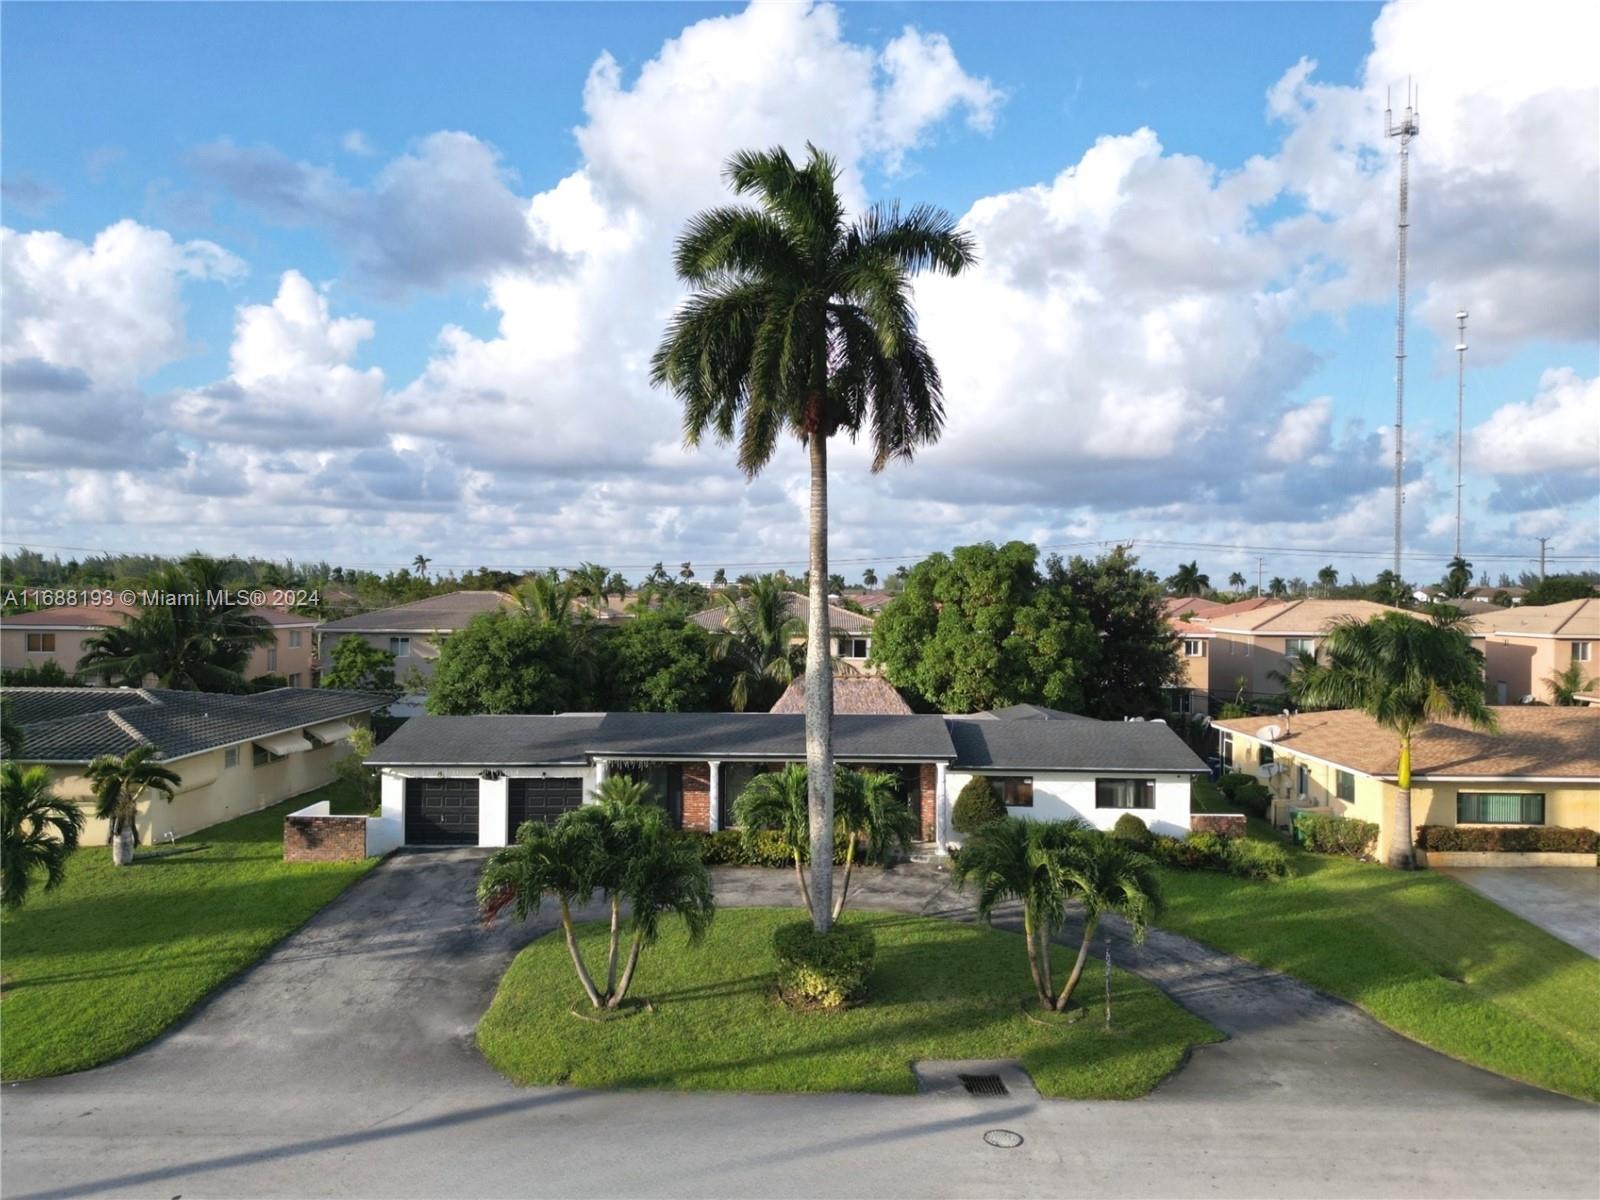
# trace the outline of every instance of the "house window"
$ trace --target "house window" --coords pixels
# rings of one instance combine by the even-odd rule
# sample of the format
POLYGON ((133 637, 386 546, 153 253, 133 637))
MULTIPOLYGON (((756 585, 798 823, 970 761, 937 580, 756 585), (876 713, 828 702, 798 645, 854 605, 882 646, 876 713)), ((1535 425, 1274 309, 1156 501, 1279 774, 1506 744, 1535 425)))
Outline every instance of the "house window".
POLYGON ((300 648, 302 644, 302 631, 296 630, 290 630, 288 637, 288 644, 290 648, 300 648))
POLYGON ((252 762, 254 767, 261 767, 278 760, 281 756, 276 754, 259 744, 252 743, 252 762))
POLYGON ((236 768, 239 764, 239 750, 237 746, 226 748, 224 752, 224 768, 236 768))
POLYGON ((1013 777, 990 777, 990 782, 996 794, 1007 808, 1031 808, 1033 804, 1033 777, 1015 776, 1013 777))
POLYGON ((1259 746, 1258 757, 1258 765, 1263 766, 1273 763, 1275 760, 1275 752, 1272 746, 1264 743, 1259 746))
POLYGON ((1302 800, 1308 795, 1309 775, 1308 768, 1302 764, 1297 766, 1297 773, 1296 777, 1297 785, 1297 794, 1302 800))
POLYGON ((1220 737, 1219 749, 1224 766, 1231 769, 1234 765, 1234 746, 1232 734, 1224 733, 1220 737))
POLYGON ((1592 642, 1573 642, 1572 647, 1572 661, 1577 662, 1591 662, 1592 642))
POLYGON ((277 668, 277 647, 271 647, 267 649, 266 660, 267 673, 274 673, 277 668))
POLYGON ((1304 637, 1287 637, 1285 641, 1285 657, 1295 657, 1302 652, 1314 656, 1316 651, 1316 642, 1314 638, 1304 637))
POLYGON ((52 633, 28 633, 26 637, 26 648, 29 653, 53 653, 56 648, 56 635, 52 633))
POLYGON ((1353 803, 1355 799, 1355 782, 1354 775, 1350 772, 1340 770, 1336 774, 1336 796, 1341 801, 1353 803))
POLYGON ((1201 658, 1206 657, 1206 643, 1200 639, 1184 639, 1183 644, 1183 656, 1187 658, 1201 658))
POLYGON ((389 637, 389 650, 397 659, 410 656, 409 637, 389 637))
POLYGON ((1170 693, 1170 710, 1177 714, 1184 715, 1190 714, 1192 710, 1192 699, 1191 694, 1188 690, 1176 689, 1170 693))
POLYGON ((1463 824, 1494 823, 1540 825, 1544 823, 1545 795, 1541 793, 1462 792, 1457 794, 1457 822, 1463 824))
POLYGON ((847 659, 866 659, 869 655, 869 639, 864 637, 848 637, 839 639, 839 657, 847 659))
POLYGON ((1114 779, 1102 778, 1096 780, 1095 805, 1096 809, 1151 809, 1155 808, 1154 795, 1154 779, 1114 779))
POLYGON ((288 685, 291 687, 300 687, 302 682, 303 677, 301 673, 292 673, 288 675, 288 685))

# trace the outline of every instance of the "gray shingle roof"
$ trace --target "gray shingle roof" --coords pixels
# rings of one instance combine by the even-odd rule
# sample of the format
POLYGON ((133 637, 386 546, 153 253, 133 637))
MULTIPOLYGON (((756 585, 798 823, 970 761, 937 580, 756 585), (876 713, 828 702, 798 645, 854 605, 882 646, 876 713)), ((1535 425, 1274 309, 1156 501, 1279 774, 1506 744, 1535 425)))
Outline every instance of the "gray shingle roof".
POLYGON ((946 719, 957 754, 957 769, 984 769, 1088 771, 1092 770, 1200 772, 1207 769, 1177 734, 1161 722, 1120 722, 1091 720, 987 720, 979 718, 952 717, 946 719))
POLYGON ((515 715, 429 716, 411 718, 379 745, 368 761, 374 766, 429 765, 550 765, 585 762, 587 750, 603 717, 599 714, 568 714, 559 716, 515 715))
POLYGON ((483 590, 462 590, 324 623, 318 632, 324 637, 346 633, 366 633, 451 632, 463 629, 477 616, 511 607, 513 602, 499 592, 483 590))
POLYGON ((1024 703, 997 708, 984 713, 976 714, 978 718, 1005 721, 1061 720, 1067 721, 1100 723, 1094 718, 1055 709, 1044 706, 1024 703))
POLYGON ((169 760, 383 707, 389 698, 358 691, 311 688, 282 688, 249 696, 152 689, 18 689, 4 689, 24 738, 22 757, 31 762, 85 762, 101 754, 121 754, 140 745, 153 745, 169 760), (79 693, 73 700, 65 697, 67 691, 79 693))

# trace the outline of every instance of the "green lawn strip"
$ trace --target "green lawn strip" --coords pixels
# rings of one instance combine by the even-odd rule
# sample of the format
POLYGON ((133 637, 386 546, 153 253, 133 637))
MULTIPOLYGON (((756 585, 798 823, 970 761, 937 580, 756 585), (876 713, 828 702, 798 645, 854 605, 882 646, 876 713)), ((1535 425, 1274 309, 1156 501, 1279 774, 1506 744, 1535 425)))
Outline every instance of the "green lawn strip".
POLYGON ((1576 1096, 1600 1100, 1600 963, 1447 877, 1432 872, 1398 872, 1380 866, 1292 850, 1293 878, 1261 884, 1203 872, 1163 871, 1168 907, 1159 922, 1163 927, 1299 979, 1355 1003, 1392 1028, 1443 1053, 1508 1076, 1576 1096))
POLYGON ((0 1017, 0 1075, 11 1080, 73 1072, 117 1058, 146 1043, 189 1012, 202 998, 259 958, 369 870, 377 861, 287 864, 282 861, 283 816, 320 799, 329 799, 335 813, 361 810, 342 782, 178 840, 175 847, 198 846, 193 852, 162 855, 166 847, 142 848, 131 866, 114 868, 107 845, 84 846, 71 857, 64 886, 49 894, 36 887, 23 908, 5 916, 0 926, 0 974, 5 982, 0 1017))
MULTIPOLYGON (((1020 935, 930 918, 863 913, 845 917, 872 926, 879 947, 868 1004, 837 1012, 793 1012, 772 996, 772 930, 798 916, 793 909, 727 909, 719 911, 705 943, 690 948, 675 921, 642 959, 631 996, 651 1001, 655 1011, 597 1024, 570 1014, 591 1014, 560 936, 546 936, 529 945, 512 964, 478 1030, 478 1043, 490 1061, 517 1083, 688 1090, 909 1093, 916 1089, 910 1065, 916 1059, 1018 1058, 1044 1095, 1072 1098, 1129 1098, 1143 1095, 1180 1065, 1191 1046, 1220 1040, 1221 1035, 1143 981, 1118 969, 1113 972, 1113 1031, 1103 1027, 1104 968, 1092 961, 1079 990, 1089 1012, 1075 1024, 1038 1024, 1024 1016, 1022 1002, 1029 989, 1025 952, 1020 935)), ((603 961, 604 926, 581 926, 580 937, 592 963, 603 961)), ((1068 951, 1061 948, 1058 976, 1065 970, 1068 951)))

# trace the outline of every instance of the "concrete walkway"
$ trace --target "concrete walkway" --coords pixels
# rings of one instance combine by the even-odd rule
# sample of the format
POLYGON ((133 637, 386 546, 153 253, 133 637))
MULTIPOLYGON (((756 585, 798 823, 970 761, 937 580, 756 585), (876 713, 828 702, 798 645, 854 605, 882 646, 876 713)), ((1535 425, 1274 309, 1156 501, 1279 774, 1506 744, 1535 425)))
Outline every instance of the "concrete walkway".
MULTIPOLYGON (((471 1034, 511 956, 551 921, 479 929, 470 902, 481 853, 400 854, 367 877, 171 1034, 125 1060, 81 1075, 9 1086, 0 1093, 0 1189, 6 1197, 153 1196, 875 1196, 1582 1196, 1600 1195, 1600 1108, 1528 1088, 1447 1059, 1392 1034, 1359 1012, 1287 979, 1162 933, 1121 958, 1229 1034, 1143 1101, 1076 1103, 1025 1098, 695 1095, 512 1088, 480 1058, 471 1034), (1022 1134, 1021 1147, 996 1150, 981 1135, 998 1127, 1022 1134)), ((932 868, 860 874, 857 906, 962 917, 968 909, 932 868)), ((726 904, 792 904, 790 874, 727 869, 716 874, 719 897, 726 904)))
POLYGON ((1595 957, 1600 958, 1600 871, 1592 868, 1447 868, 1439 870, 1549 933, 1595 957))

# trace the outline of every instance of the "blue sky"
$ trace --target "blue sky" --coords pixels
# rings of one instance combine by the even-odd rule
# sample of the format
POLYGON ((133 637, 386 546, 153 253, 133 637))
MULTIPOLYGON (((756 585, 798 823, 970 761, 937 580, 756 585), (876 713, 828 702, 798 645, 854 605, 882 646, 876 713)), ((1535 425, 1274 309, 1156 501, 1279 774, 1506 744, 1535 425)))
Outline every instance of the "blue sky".
MULTIPOLYGON (((467 562, 775 561, 801 552, 804 521, 789 495, 799 460, 778 462, 763 485, 738 493, 721 461, 677 458, 669 400, 642 387, 637 368, 674 296, 664 251, 687 203, 719 199, 699 149, 734 127, 770 140, 836 139, 862 196, 930 201, 973 217, 993 271, 962 295, 928 294, 925 324, 946 369, 961 445, 928 454, 927 477, 849 478, 834 535, 841 557, 933 549, 981 536, 1058 542, 1135 536, 1158 568, 1197 555, 1222 574, 1255 554, 1168 547, 1176 541, 1288 547, 1273 573, 1306 574, 1311 555, 1386 546, 1381 440, 1392 415, 1392 156, 1363 111, 1381 70, 1402 59, 1427 80, 1442 136, 1418 142, 1410 394, 1417 578, 1437 574, 1453 466, 1454 336, 1438 313, 1476 295, 1497 319, 1472 328, 1467 425, 1485 428, 1470 476, 1473 542, 1485 567, 1515 571, 1540 530, 1577 555, 1598 553, 1595 472, 1582 426, 1595 412, 1596 328, 1580 296, 1594 293, 1593 147, 1564 155, 1565 191, 1544 193, 1538 146, 1517 143, 1518 121, 1546 104, 1579 134, 1594 121, 1594 65, 1545 63, 1539 84, 1493 22, 1445 38, 1443 9, 1380 23, 1377 4, 857 5, 767 15, 736 5, 6 5, 2 69, 9 363, 85 375, 83 411, 150 438, 152 469, 88 464, 19 391, 7 428, 5 540, 169 551, 189 547, 389 564, 450 546, 467 562), (117 358, 74 323, 107 319, 48 265, 54 234, 85 250, 118 221, 133 221, 152 275, 86 256, 110 297, 169 281, 171 320, 117 358), (1090 165, 1100 139, 1114 139, 1121 204, 1080 248, 1069 223, 1038 239, 994 214, 1024 211, 1054 184, 1057 209, 1088 214, 1090 165), (547 256, 457 267, 506 206, 541 211, 540 195, 558 208, 536 233, 580 265, 562 279, 547 256), (972 479, 1008 471, 1033 424, 1109 426, 1128 404, 1182 433, 1042 446, 990 497, 972 479), (1053 326, 1005 327, 1028 344, 1002 364, 985 364, 959 306, 991 314, 1024 292, 1068 334, 1052 349, 1053 326), (1171 371, 1089 351, 1158 328, 1179 330, 1171 371), (1164 207, 1194 215, 1194 248, 1142 244, 1164 207), (1534 223, 1565 278, 1535 289, 1521 239, 1534 223), (581 310, 588 320, 536 347, 519 315, 581 310), (289 271, 309 281, 310 327, 271 308, 289 271), (1064 255, 1043 291, 998 263, 1064 255), (813 115, 853 87, 881 119, 813 115), (254 308, 264 331, 241 368, 235 332, 254 308), (608 397, 588 418, 617 436, 571 433, 587 395, 608 397), (1242 205, 1228 183, 1254 171, 1273 179, 1242 205), (449 209, 470 214, 424 253, 404 245, 449 224, 449 209), (278 411, 299 433, 273 446, 258 431, 278 411), (617 79, 586 100, 601 55, 615 59, 617 79), (341 319, 372 323, 354 342, 322 336, 341 319), (1533 439, 1506 457, 1486 448, 1507 429, 1533 439), (1486 150, 1465 144, 1459 115, 1471 111, 1486 150), (1316 61, 1303 87, 1279 86, 1303 58, 1316 61), (811 82, 785 87, 789 46, 811 82), (626 225, 631 246, 583 240, 626 225), (442 350, 445 328, 461 329, 466 352, 442 350), (391 187, 397 159, 417 170, 391 187)), ((1523 35, 1533 44, 1582 40, 1550 9, 1523 35)), ((1352 553, 1343 565, 1368 577, 1383 563, 1352 553)))

